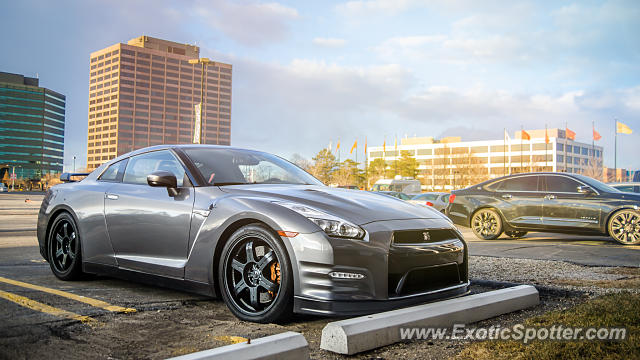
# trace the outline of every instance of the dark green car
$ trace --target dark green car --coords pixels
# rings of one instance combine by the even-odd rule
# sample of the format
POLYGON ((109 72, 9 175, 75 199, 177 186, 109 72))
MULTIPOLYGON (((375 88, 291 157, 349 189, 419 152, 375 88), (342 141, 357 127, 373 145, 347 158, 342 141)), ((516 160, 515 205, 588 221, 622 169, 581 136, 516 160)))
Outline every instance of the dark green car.
POLYGON ((640 244, 640 194, 626 193, 587 176, 563 173, 527 173, 493 179, 461 190, 453 191, 446 213, 456 224, 471 227, 478 238, 490 240, 497 238, 503 233, 514 238, 521 237, 530 231, 552 232, 588 235, 601 235, 610 236, 620 243, 628 245, 640 244))

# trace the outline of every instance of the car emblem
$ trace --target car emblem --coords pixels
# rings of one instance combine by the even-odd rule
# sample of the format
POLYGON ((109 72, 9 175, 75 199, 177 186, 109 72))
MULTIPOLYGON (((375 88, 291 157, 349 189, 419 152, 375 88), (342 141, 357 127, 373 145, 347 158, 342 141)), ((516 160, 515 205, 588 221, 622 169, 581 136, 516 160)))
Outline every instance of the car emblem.
POLYGON ((422 233, 424 241, 430 241, 430 236, 429 232, 424 232, 422 233))

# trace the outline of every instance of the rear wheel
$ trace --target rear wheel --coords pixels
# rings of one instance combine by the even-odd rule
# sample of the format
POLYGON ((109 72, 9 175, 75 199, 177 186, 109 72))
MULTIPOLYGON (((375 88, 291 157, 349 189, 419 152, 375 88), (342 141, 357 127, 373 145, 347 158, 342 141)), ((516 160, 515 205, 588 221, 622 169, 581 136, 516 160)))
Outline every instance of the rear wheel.
POLYGON ((81 247, 80 240, 75 222, 71 215, 67 213, 62 213, 55 218, 50 230, 48 240, 48 256, 51 269, 55 276, 62 280, 74 280, 80 278, 82 274, 81 247))
POLYGON ((626 245, 631 245, 640 244, 640 213, 633 210, 628 209, 624 210, 620 210, 612 215, 608 223, 608 231, 610 236, 619 243, 626 245))
POLYGON ((285 247, 280 240, 276 238, 270 229, 262 225, 252 224, 241 228, 232 234, 228 242, 224 246, 218 272, 218 278, 223 299, 234 315, 243 320, 264 323, 285 321, 292 313, 293 295, 293 282, 291 266, 285 247))
POLYGON ((473 214, 471 222, 471 227, 474 233, 478 238, 486 240, 492 240, 498 238, 502 232, 502 221, 499 214, 495 210, 489 209, 480 209, 473 214))
POLYGON ((509 236, 511 238, 515 239, 523 237, 528 233, 525 231, 505 231, 505 235, 509 236))

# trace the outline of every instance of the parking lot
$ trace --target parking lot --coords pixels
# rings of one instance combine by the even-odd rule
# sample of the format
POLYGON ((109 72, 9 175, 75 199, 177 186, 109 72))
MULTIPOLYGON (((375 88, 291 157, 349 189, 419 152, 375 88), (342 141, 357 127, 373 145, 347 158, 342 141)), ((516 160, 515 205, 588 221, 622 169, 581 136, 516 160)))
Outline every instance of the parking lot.
MULTIPOLYGON (((248 323, 237 320, 227 309, 223 302, 191 294, 104 277, 94 277, 74 282, 63 282, 55 278, 38 251, 35 231, 37 214, 43 195, 6 193, 0 195, 0 358, 48 358, 50 353, 63 354, 65 358, 163 358, 188 353, 291 330, 303 333, 309 343, 312 358, 336 358, 336 355, 319 349, 321 330, 331 318, 299 316, 286 325, 248 323)), ((470 270, 473 292, 482 292, 502 286, 501 282, 533 283, 541 287, 541 306, 486 321, 504 323, 515 322, 552 309, 565 308, 581 301, 588 295, 625 286, 627 280, 639 277, 627 269, 640 267, 640 246, 621 246, 608 239, 534 233, 518 240, 502 239, 491 241, 478 241, 468 229, 462 229, 471 251, 470 270)), ((465 346, 464 340, 403 343, 371 351, 352 358, 438 358, 454 356, 465 346)))

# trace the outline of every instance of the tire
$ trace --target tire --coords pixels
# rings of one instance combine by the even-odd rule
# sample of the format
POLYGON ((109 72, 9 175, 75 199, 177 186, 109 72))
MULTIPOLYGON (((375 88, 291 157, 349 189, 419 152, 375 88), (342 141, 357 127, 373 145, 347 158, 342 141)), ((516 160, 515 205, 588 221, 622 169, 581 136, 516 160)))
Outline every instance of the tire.
POLYGON ((72 216, 65 212, 58 215, 53 222, 48 235, 48 240, 47 247, 49 263, 52 271, 57 278, 67 281, 76 280, 82 277, 81 243, 76 224, 72 216))
POLYGON ((471 227, 474 233, 478 238, 486 240, 492 240, 497 238, 503 233, 501 216, 493 209, 480 209, 473 214, 471 221, 471 227))
POLYGON ((640 212, 629 209, 624 209, 616 212, 611 216, 608 222, 607 227, 608 232, 611 237, 618 242, 624 245, 633 245, 640 244, 640 212))
POLYGON ((503 233, 513 239, 516 239, 524 237, 527 233, 527 231, 506 231, 503 233))
POLYGON ((285 322, 293 313, 293 278, 291 266, 288 254, 284 245, 267 226, 256 224, 251 224, 242 227, 233 233, 222 250, 218 271, 218 281, 223 300, 234 315, 242 320, 261 323, 285 322))

